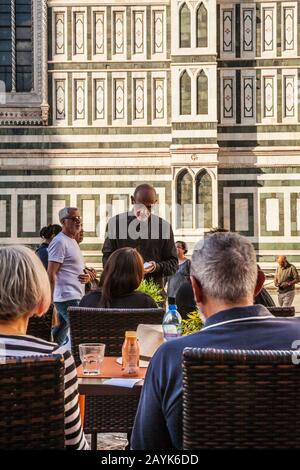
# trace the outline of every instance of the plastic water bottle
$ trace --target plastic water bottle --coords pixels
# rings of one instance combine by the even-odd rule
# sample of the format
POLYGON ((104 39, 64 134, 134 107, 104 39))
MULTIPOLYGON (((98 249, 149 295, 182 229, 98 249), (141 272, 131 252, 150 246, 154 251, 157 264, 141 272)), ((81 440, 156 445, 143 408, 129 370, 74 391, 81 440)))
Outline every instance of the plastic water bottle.
POLYGON ((180 337, 182 332, 182 320, 181 316, 177 310, 177 306, 174 304, 170 304, 168 310, 165 314, 163 320, 162 326, 164 334, 164 337, 166 341, 172 340, 180 337))

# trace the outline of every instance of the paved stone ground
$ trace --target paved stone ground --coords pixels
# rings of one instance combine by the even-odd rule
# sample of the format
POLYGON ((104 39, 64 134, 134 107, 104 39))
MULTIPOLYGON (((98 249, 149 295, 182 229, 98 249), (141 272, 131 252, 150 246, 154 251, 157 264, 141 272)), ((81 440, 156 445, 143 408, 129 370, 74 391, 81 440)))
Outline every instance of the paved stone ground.
MULTIPOLYGON (((98 438, 97 447, 98 450, 124 450, 126 445, 127 445, 127 436, 126 434, 118 433, 101 433, 103 434, 98 434, 98 438)), ((90 437, 91 436, 87 435, 87 439, 90 444, 90 437)))
MULTIPOLYGON (((118 433, 107 433, 103 434, 98 434, 98 450, 124 450, 125 446, 127 445, 127 441, 126 434, 118 433)), ((293 304, 296 310, 296 316, 300 316, 300 287, 297 287, 295 299, 293 304)), ((273 285, 269 286, 269 284, 267 287, 272 297, 277 305, 278 305, 276 290, 273 285)), ((89 436, 87 436, 87 437, 89 441, 89 436)))

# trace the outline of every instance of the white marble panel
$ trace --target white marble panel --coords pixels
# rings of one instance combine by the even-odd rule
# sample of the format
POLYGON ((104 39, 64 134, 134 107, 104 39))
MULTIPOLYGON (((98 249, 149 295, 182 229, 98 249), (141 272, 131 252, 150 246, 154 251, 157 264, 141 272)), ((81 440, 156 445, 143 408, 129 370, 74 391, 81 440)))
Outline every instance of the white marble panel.
POLYGON ((84 54, 85 46, 85 13, 83 12, 75 12, 74 15, 74 54, 76 55, 80 55, 84 54))
POLYGON ((95 200, 83 200, 83 215, 82 213, 83 219, 83 227, 84 231, 89 232, 94 232, 95 230, 95 200))
POLYGON ((235 230, 240 232, 249 230, 249 202, 247 198, 238 198, 236 199, 235 200, 235 230))
POLYGON ((97 11, 95 12, 94 13, 94 29, 95 33, 94 44, 94 50, 95 54, 104 54, 104 50, 105 30, 105 25, 104 20, 105 22, 105 15, 104 11, 97 11))
POLYGON ((269 231, 279 231, 279 199, 275 198, 269 198, 267 199, 266 200, 266 230, 269 231))
POLYGON ((55 20, 55 54, 58 55, 64 55, 65 53, 65 13, 63 12, 58 12, 54 14, 55 20))
POLYGON ((154 54, 161 53, 165 52, 164 51, 164 11, 160 10, 156 11, 153 11, 153 50, 154 54))
POLYGON ((134 54, 143 54, 145 45, 144 30, 145 12, 143 11, 134 11, 133 15, 134 31, 134 41, 133 48, 134 54))
POLYGON ((25 232, 35 232, 36 230, 36 201, 34 200, 23 200, 22 224, 22 231, 25 232))

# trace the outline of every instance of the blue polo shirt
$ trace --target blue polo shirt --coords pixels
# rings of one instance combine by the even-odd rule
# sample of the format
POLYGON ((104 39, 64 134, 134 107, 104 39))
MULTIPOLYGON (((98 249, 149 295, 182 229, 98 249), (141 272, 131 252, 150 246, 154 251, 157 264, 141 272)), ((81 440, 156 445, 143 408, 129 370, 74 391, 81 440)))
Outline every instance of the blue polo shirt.
POLYGON ((285 318, 274 317, 263 305, 254 305, 248 307, 227 309, 216 314, 209 318, 200 332, 165 343, 158 350, 153 357, 148 368, 137 412, 132 435, 131 448, 135 450, 144 449, 182 449, 182 352, 185 347, 232 349, 290 350, 294 341, 300 339, 300 318, 285 318))

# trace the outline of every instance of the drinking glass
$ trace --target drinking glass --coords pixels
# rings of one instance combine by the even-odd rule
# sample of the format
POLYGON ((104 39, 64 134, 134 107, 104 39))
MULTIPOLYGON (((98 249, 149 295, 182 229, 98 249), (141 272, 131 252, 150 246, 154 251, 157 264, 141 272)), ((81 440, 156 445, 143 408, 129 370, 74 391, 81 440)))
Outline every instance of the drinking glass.
POLYGON ((79 344, 79 351, 81 362, 82 362, 83 372, 84 375, 97 375, 101 373, 101 365, 103 361, 105 352, 105 344, 99 343, 88 343, 84 344, 79 344))

